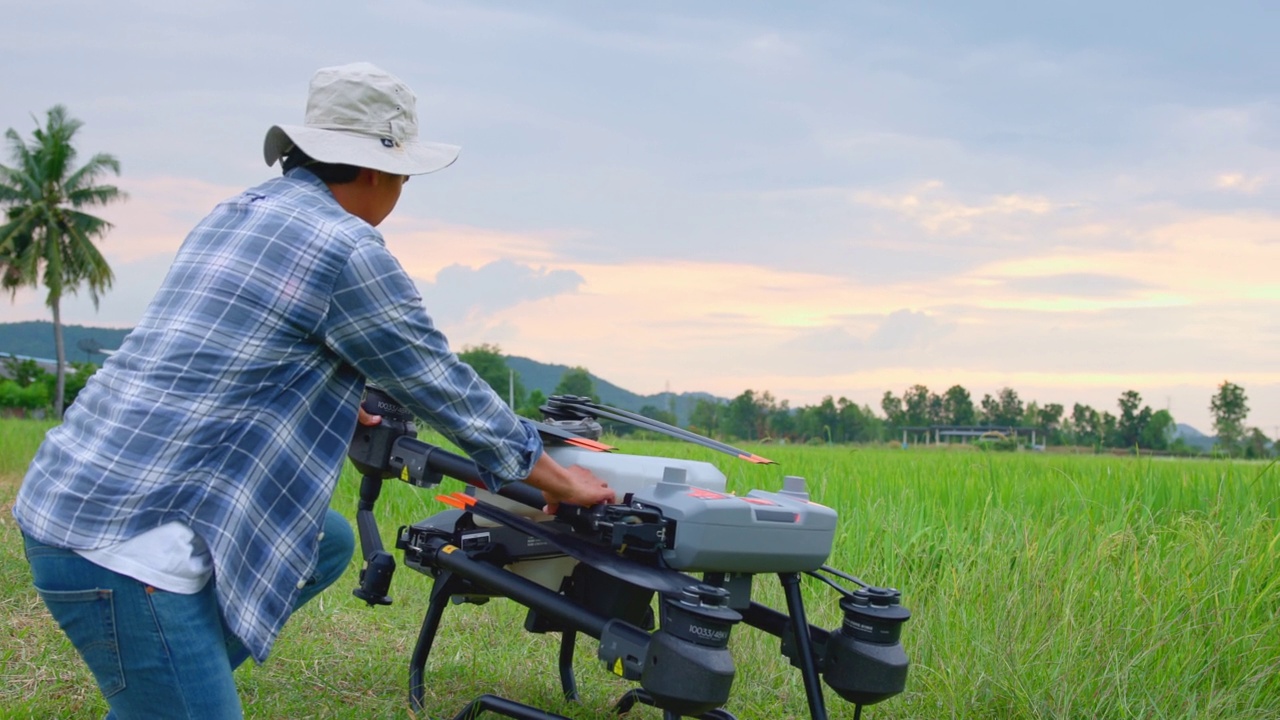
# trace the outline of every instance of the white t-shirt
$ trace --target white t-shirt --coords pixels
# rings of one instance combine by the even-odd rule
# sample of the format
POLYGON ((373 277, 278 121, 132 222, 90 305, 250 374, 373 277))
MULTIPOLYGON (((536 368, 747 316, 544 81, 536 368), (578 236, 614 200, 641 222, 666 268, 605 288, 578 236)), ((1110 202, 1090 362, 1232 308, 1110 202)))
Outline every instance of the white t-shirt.
POLYGON ((184 523, 174 520, 129 540, 106 547, 92 550, 75 550, 79 555, 100 566, 163 590, 181 594, 193 594, 200 591, 212 575, 212 557, 206 544, 184 523))

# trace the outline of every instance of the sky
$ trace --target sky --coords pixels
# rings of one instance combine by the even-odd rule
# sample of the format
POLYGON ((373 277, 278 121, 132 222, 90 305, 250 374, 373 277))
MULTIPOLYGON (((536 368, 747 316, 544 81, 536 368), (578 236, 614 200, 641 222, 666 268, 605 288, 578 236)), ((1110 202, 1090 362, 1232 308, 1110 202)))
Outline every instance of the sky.
MULTIPOLYGON (((382 231, 455 349, 491 342, 509 354, 578 367, 638 393, 704 391, 731 398, 750 388, 798 406, 842 396, 878 409, 882 394, 922 383, 938 394, 959 383, 977 399, 1012 386, 1024 401, 1088 405, 1115 413, 1124 390, 1208 433, 1211 398, 1225 380, 1246 389, 1250 425, 1280 436, 1280 50, 1274 40, 1280 6, 1271 2, 824 2, 439 2, 424 0, 271 2, 0 0, 0 126, 28 136, 48 107, 60 103, 85 124, 78 138, 82 159, 103 151, 119 157, 128 201, 100 211, 115 226, 100 244, 117 277, 96 310, 85 295, 64 304, 66 323, 126 327, 137 321, 186 233, 214 204, 278 173, 261 159, 266 128, 302 120, 308 82, 317 67, 371 61, 403 79, 417 93, 423 138, 463 146, 455 166, 411 181, 382 231)), ((27 291, 0 303, 5 321, 48 319, 42 295, 27 291)))

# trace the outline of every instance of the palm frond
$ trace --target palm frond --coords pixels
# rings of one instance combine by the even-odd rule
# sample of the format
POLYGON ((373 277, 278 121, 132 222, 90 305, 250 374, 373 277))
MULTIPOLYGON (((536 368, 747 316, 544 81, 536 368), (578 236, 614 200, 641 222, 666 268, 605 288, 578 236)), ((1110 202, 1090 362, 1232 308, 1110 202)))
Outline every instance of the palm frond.
POLYGON ((116 186, 108 185, 96 185, 68 190, 66 197, 67 203, 72 207, 76 208, 92 206, 103 206, 119 200, 127 199, 127 195, 116 186))

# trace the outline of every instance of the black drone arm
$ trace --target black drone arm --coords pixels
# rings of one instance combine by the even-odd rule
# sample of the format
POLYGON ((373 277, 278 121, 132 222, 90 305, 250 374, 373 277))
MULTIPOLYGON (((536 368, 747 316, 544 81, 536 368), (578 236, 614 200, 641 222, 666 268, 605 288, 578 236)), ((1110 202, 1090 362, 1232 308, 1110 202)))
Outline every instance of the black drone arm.
MULTIPOLYGON (((392 602, 388 592, 396 564, 393 556, 384 549, 373 511, 385 479, 395 478, 419 487, 434 487, 446 475, 482 489, 487 489, 478 467, 472 460, 416 439, 416 429, 411 412, 380 389, 369 385, 363 405, 366 412, 382 416, 382 422, 374 426, 357 425, 348 452, 349 458, 362 475, 356 520, 361 551, 364 562, 360 574, 360 584, 352 593, 371 605, 386 605, 392 602)), ((513 482, 499 488, 498 494, 540 510, 546 503, 541 491, 523 482, 513 482)))

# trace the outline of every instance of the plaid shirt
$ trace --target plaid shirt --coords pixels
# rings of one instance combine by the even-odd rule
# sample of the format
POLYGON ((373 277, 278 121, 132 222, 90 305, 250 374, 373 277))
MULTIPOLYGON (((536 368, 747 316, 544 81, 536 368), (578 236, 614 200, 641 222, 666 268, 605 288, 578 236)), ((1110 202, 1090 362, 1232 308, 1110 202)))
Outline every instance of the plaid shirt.
POLYGON ((299 168, 218 205, 188 236, 144 317, 69 408, 63 423, 48 433, 20 488, 13 513, 25 533, 49 545, 90 550, 121 542, 173 520, 187 523, 208 545, 213 558, 218 599, 229 627, 261 663, 291 611, 301 581, 314 571, 320 526, 345 458, 365 378, 377 383, 470 454, 485 471, 491 487, 527 476, 543 447, 535 430, 519 420, 471 368, 457 359, 426 313, 414 284, 370 225, 341 209, 323 182, 299 168))

